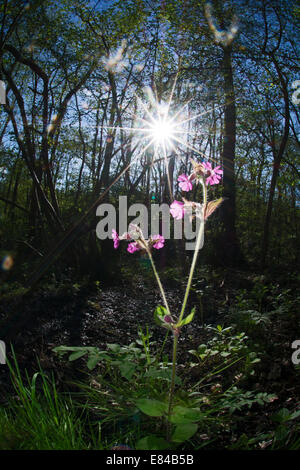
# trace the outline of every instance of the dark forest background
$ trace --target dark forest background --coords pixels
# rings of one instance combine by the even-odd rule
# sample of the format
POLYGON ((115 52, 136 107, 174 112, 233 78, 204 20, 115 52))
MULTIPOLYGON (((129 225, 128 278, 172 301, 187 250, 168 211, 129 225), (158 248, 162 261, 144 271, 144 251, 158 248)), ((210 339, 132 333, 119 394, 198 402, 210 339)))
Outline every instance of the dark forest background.
MULTIPOLYGON (((142 154, 144 142, 136 140, 136 134, 106 127, 133 127, 135 114, 142 116, 138 97, 147 102, 145 87, 149 86, 160 100, 167 101, 177 78, 171 107, 176 111, 185 104, 189 116, 200 115, 190 122, 187 137, 188 147, 182 145, 168 155, 168 167, 175 198, 178 193, 177 176, 191 168, 190 157, 201 161, 194 148, 224 168, 223 186, 212 187, 212 198, 222 195, 228 198, 207 225, 204 261, 217 265, 288 269, 299 262, 298 230, 299 226, 299 107, 295 82, 299 77, 299 5, 295 2, 242 1, 212 2, 212 12, 217 31, 210 29, 203 1, 123 1, 119 2, 51 1, 3 1, 0 12, 1 79, 6 84, 6 104, 0 105, 0 188, 1 246, 2 256, 11 255, 14 262, 13 268, 5 277, 22 278, 29 286, 46 273, 71 267, 77 272, 107 279, 119 257, 113 253, 112 243, 102 242, 96 238, 96 202, 103 192, 131 161, 131 166, 101 200, 118 205, 118 195, 128 195, 128 204, 139 202, 147 204, 169 202, 166 186, 166 166, 162 155, 153 162, 152 148, 142 154), (232 40, 223 39, 221 31, 227 31, 238 29, 232 40)), ((176 264, 185 254, 170 241, 163 263, 176 264)))

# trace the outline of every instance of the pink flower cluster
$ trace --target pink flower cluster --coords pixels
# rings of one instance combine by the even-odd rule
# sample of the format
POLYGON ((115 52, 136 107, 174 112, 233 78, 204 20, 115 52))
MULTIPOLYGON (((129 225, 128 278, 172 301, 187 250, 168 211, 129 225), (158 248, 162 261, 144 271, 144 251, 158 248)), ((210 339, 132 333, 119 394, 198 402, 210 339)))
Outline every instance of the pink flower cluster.
POLYGON ((134 227, 134 232, 126 232, 120 237, 115 229, 112 230, 112 238, 114 243, 114 247, 116 250, 119 246, 121 240, 125 240, 129 241, 133 239, 133 236, 139 236, 139 239, 129 243, 127 249, 128 252, 132 254, 137 251, 149 249, 153 248, 160 249, 164 247, 165 240, 164 237, 158 234, 156 235, 151 235, 149 240, 145 240, 141 231, 138 227, 134 227))
MULTIPOLYGON (((213 169, 211 163, 207 162, 199 163, 191 159, 193 166, 193 172, 188 176, 185 174, 181 174, 178 178, 180 190, 187 192, 192 190, 194 181, 199 181, 199 178, 205 178, 206 185, 210 185, 219 184, 220 181, 223 174, 223 170, 218 166, 213 169)), ((181 202, 176 200, 170 205, 170 212, 173 217, 177 220, 183 219, 185 213, 185 209, 190 208, 195 211, 197 217, 201 212, 202 206, 198 203, 187 201, 186 199, 182 198, 185 202, 181 202)), ((209 212, 212 213, 215 208, 209 212)), ((219 203, 216 207, 218 207, 219 203)))
POLYGON ((223 170, 220 169, 220 166, 218 166, 213 169, 211 163, 207 162, 203 162, 202 164, 193 164, 194 170, 190 176, 188 176, 185 174, 181 174, 178 178, 180 190, 187 192, 192 190, 193 186, 193 182, 200 173, 206 180, 206 184, 214 185, 219 183, 223 174, 223 170))

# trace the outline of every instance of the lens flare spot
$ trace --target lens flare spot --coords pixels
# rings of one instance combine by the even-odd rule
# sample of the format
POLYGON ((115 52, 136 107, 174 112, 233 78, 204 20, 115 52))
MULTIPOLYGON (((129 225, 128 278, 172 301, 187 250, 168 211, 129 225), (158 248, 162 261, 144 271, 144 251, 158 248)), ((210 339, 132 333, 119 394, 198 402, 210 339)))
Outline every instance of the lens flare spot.
POLYGON ((14 263, 13 259, 10 255, 6 255, 2 260, 1 265, 1 269, 4 271, 8 271, 12 268, 14 263))

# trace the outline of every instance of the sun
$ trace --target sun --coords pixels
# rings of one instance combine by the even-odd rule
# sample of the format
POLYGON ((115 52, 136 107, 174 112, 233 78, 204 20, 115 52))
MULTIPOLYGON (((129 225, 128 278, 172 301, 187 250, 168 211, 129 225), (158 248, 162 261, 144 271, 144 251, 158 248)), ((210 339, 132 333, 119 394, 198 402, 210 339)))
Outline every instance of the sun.
MULTIPOLYGON (((156 96, 150 87, 145 87, 144 91, 149 100, 145 101, 135 94, 139 109, 130 115, 133 119, 131 127, 117 126, 99 126, 104 129, 125 132, 127 132, 132 135, 135 134, 135 150, 140 149, 127 165, 121 174, 122 174, 137 161, 145 155, 149 155, 149 149, 153 148, 150 166, 156 161, 163 159, 165 163, 165 169, 170 200, 173 200, 173 196, 171 179, 169 173, 169 158, 175 157, 182 161, 185 161, 185 154, 187 150, 194 154, 206 159, 208 157, 193 145, 189 144, 189 135, 195 135, 195 131, 189 127, 196 119, 205 115, 211 112, 209 109, 195 115, 190 115, 186 108, 192 99, 188 100, 175 111, 173 100, 177 77, 174 81, 171 93, 167 101, 163 101, 156 96)), ((210 133, 204 130, 205 131, 196 133, 206 135, 210 133)))
MULTIPOLYGON (((139 95, 135 94, 136 100, 138 107, 130 117, 132 123, 132 127, 116 126, 99 126, 102 128, 115 131, 128 132, 131 136, 135 135, 135 150, 139 149, 128 165, 128 168, 145 155, 149 155, 149 149, 152 148, 152 158, 151 167, 156 160, 164 159, 165 163, 165 168, 169 189, 170 199, 172 199, 172 193, 171 182, 169 174, 169 164, 168 159, 175 156, 180 160, 185 161, 183 151, 189 151, 206 159, 206 155, 194 146, 189 143, 189 135, 195 135, 195 131, 190 127, 196 119, 211 112, 209 109, 195 115, 190 115, 187 108, 192 98, 176 109, 175 110, 173 100, 177 77, 176 75, 170 95, 167 101, 162 101, 150 87, 144 87, 144 96, 148 98, 145 102, 139 95)), ((204 130, 204 132, 196 132, 206 135, 210 133, 204 130)))
POLYGON ((169 147, 171 143, 175 137, 176 129, 175 125, 172 121, 168 116, 168 111, 165 107, 161 106, 162 107, 158 107, 158 111, 157 116, 150 125, 149 129, 150 137, 156 145, 160 145, 162 147, 169 147))

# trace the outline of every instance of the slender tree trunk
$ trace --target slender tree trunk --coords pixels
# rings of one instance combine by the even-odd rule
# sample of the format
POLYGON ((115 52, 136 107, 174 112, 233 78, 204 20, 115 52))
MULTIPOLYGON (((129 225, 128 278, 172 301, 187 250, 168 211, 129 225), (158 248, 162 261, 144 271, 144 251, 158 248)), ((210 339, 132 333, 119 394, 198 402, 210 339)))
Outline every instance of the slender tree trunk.
POLYGON ((223 63, 225 104, 224 115, 224 124, 223 145, 222 156, 224 173, 223 176, 223 182, 224 188, 223 195, 228 198, 220 208, 220 215, 223 225, 223 232, 221 236, 222 252, 223 261, 225 265, 237 265, 241 260, 241 254, 235 226, 236 220, 236 197, 235 174, 235 156, 236 134, 236 110, 233 77, 231 53, 232 51, 231 45, 223 47, 223 63))
POLYGON ((265 268, 269 248, 270 234, 270 225, 275 191, 281 163, 288 140, 290 125, 290 109, 287 82, 281 71, 278 63, 274 55, 271 55, 272 60, 277 72, 281 85, 284 101, 284 129, 278 152, 274 148, 274 158, 272 175, 269 195, 267 208, 264 225, 264 230, 262 243, 261 262, 261 267, 265 268))

